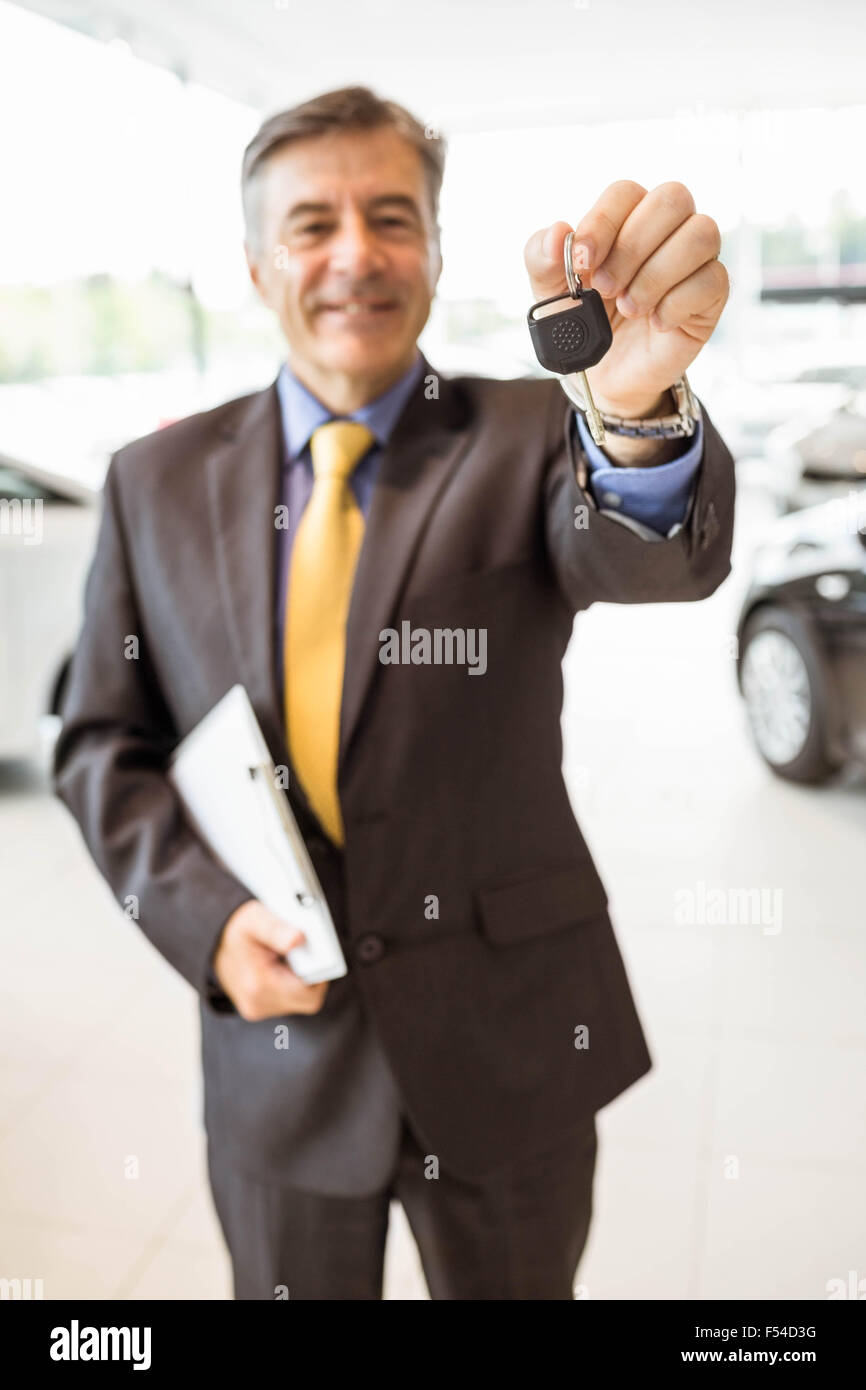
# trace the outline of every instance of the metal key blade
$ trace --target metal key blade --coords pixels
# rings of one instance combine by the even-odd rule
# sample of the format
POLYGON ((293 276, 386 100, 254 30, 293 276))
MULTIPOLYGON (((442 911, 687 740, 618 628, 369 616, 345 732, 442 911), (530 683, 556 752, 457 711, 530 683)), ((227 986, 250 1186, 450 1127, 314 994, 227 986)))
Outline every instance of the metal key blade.
POLYGON ((586 404, 585 411, 587 421, 592 439, 598 446, 602 445, 605 439, 605 429, 601 415, 595 404, 586 373, 582 371, 577 373, 586 404))

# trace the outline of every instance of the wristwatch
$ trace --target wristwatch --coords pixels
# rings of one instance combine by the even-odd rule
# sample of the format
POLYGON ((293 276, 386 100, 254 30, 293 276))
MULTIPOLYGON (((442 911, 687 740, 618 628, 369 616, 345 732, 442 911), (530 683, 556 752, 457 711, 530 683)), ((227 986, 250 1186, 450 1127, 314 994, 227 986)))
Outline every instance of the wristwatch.
MULTIPOLYGON (((671 439, 689 437, 694 433, 701 416, 700 404, 692 392, 685 373, 670 387, 677 410, 669 415, 654 418, 634 419, 601 413, 605 432, 626 437, 671 439)), ((573 406, 586 414, 586 403, 580 388, 567 377, 563 376, 559 380, 563 390, 573 406)))

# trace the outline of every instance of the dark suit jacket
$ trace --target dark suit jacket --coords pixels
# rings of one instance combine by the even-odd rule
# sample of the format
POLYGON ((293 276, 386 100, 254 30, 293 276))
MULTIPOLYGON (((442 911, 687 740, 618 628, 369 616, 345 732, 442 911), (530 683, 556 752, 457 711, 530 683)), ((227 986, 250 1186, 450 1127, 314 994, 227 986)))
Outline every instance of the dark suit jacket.
POLYGON ((163 770, 168 752, 236 681, 246 686, 276 764, 290 764, 277 694, 274 642, 274 508, 279 504, 279 418, 275 386, 187 419, 118 451, 107 472, 102 523, 55 758, 55 783, 120 904, 135 894, 144 934, 200 993, 208 1132, 236 1164, 259 1177, 338 1191, 366 1190, 383 1176, 396 1142, 394 1088, 430 1152, 459 1176, 478 1177, 545 1145, 613 1099, 652 1066, 607 910, 607 895, 573 814, 561 773, 561 663, 576 612, 594 603, 701 600, 729 574, 734 500, 734 462, 705 412, 705 451, 689 521, 674 538, 650 543, 600 512, 579 485, 567 402, 556 380, 437 377, 438 397, 423 379, 405 408, 383 458, 352 593, 341 723, 339 787, 347 832, 343 855, 325 841, 295 785, 290 792, 343 937, 351 973, 331 986, 320 1015, 290 1018, 290 1051, 274 1050, 274 1021, 245 1023, 215 987, 210 962, 222 925, 249 893, 217 864, 186 823, 163 770), (407 621, 415 628, 486 628, 487 674, 471 676, 465 666, 381 664, 380 631, 407 621), (140 637, 138 659, 123 655, 129 633, 140 637), (575 507, 589 507, 589 526, 575 527, 575 507), (424 911, 430 894, 438 898, 438 918, 424 911), (590 1046, 574 1046, 584 1024, 590 1046))

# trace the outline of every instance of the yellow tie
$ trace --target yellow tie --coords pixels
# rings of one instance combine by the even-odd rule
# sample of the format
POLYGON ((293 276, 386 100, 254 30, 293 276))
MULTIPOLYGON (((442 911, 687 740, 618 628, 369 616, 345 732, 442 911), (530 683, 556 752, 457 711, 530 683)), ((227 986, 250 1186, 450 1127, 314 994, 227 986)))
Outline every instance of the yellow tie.
POLYGON ((334 420, 316 429, 310 439, 315 481, 312 493, 301 519, 292 546, 286 610, 284 654, 285 713, 289 748, 295 769, 314 811, 333 842, 343 845, 344 836, 337 786, 340 711, 345 660, 346 626, 355 571, 364 533, 364 519, 348 481, 354 466, 374 441, 374 436, 364 423, 334 420))

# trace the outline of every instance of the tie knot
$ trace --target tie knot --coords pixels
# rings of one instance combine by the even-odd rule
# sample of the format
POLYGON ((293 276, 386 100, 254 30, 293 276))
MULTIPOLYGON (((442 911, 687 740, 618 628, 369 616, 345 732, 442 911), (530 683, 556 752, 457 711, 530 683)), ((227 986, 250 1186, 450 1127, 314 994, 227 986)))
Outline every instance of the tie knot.
POLYGON ((370 429, 361 422, 335 420, 318 427, 311 436, 310 445, 315 478, 332 477, 346 480, 361 457, 375 441, 375 437, 370 429))

